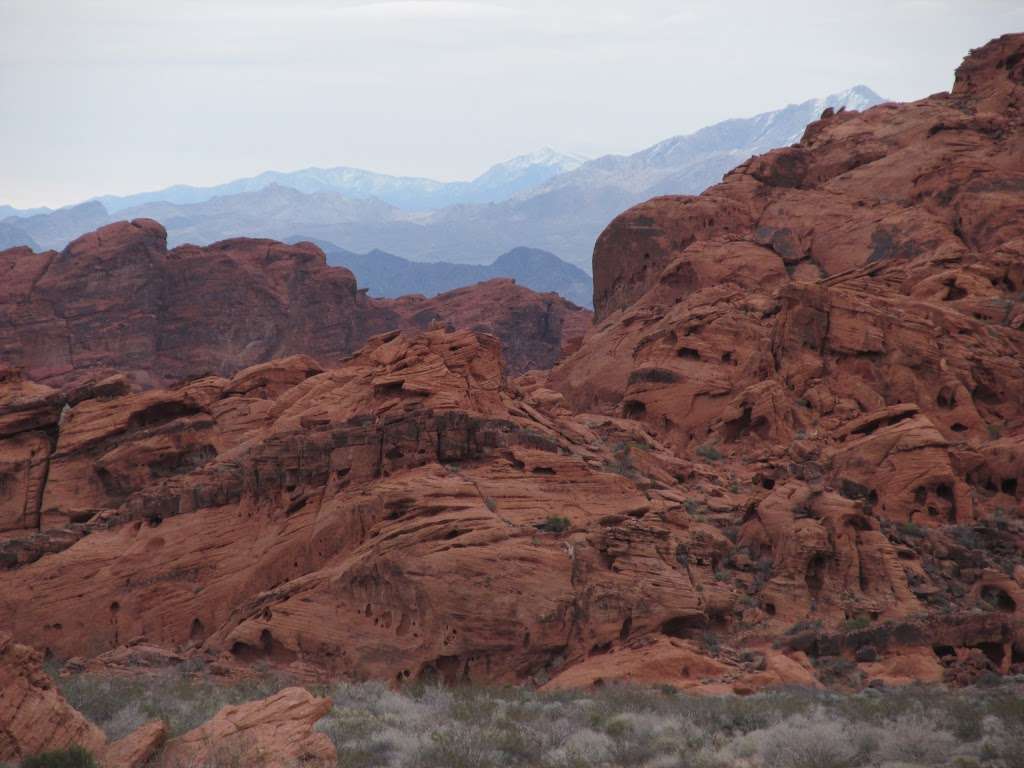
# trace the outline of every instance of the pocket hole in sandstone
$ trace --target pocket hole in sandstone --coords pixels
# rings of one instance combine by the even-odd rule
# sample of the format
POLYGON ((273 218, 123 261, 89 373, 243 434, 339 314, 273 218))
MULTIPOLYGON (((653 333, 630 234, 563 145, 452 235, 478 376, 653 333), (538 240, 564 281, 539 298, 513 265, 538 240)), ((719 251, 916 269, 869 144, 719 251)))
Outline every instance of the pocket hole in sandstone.
POLYGON ((680 639, 695 639, 706 628, 707 623, 704 617, 700 615, 692 616, 681 616, 670 619, 662 624, 661 631, 664 635, 680 639))
POLYGON ((1012 613, 1016 611, 1016 603, 1005 590, 994 586, 987 586, 982 588, 981 593, 982 600, 1003 612, 1012 613))
POLYGON ((632 624, 632 620, 631 617, 627 617, 623 622, 619 634, 620 640, 626 640, 630 633, 632 624))
POLYGON ((625 418, 634 419, 642 418, 646 412, 646 406, 643 402, 636 400, 629 400, 624 403, 623 410, 623 414, 625 418))

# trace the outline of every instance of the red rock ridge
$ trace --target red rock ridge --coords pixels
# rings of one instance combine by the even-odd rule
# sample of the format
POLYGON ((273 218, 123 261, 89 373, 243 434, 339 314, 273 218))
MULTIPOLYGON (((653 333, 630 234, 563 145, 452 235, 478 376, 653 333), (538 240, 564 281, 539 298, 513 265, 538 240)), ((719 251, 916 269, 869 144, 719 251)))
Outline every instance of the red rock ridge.
POLYGON ((0 357, 7 365, 23 368, 29 378, 59 386, 79 384, 115 373, 125 374, 135 386, 158 386, 209 373, 229 375, 242 368, 291 354, 307 354, 323 364, 337 363, 363 345, 371 335, 393 329, 425 327, 426 316, 462 326, 485 315, 505 343, 511 371, 518 374, 534 366, 550 367, 560 354, 562 323, 579 335, 589 313, 554 295, 539 295, 510 283, 503 289, 488 283, 429 300, 415 297, 394 302, 367 298, 348 269, 327 266, 321 249, 309 243, 287 245, 270 240, 232 239, 201 247, 186 245, 167 251, 165 229, 150 219, 108 225, 71 242, 63 252, 34 253, 22 247, 0 253, 0 273, 6 278, 0 290, 0 357))
MULTIPOLYGON (((845 687, 920 679, 957 683, 1024 670, 1024 388, 1024 132, 1018 110, 1024 35, 997 39, 967 58, 953 91, 910 104, 823 115, 797 145, 750 159, 699 198, 659 198, 623 214, 600 239, 595 257, 598 326, 550 374, 504 375, 501 340, 486 332, 447 329, 436 306, 420 317, 415 298, 391 306, 425 331, 372 336, 358 353, 336 363, 297 355, 137 394, 116 377, 81 388, 52 388, 9 376, 1 401, 0 620, 21 642, 111 668, 136 653, 203 659, 230 671, 259 662, 338 678, 529 683, 555 688, 624 678, 708 692, 744 691, 788 683, 845 687)), ((501 321, 469 301, 465 322, 502 333, 501 321)), ((554 327, 532 299, 529 321, 544 334, 554 327)), ((510 285, 478 287, 486 296, 509 295, 510 285)), ((444 300, 461 313, 465 293, 444 300)), ((524 345, 524 365, 541 359, 524 345)))

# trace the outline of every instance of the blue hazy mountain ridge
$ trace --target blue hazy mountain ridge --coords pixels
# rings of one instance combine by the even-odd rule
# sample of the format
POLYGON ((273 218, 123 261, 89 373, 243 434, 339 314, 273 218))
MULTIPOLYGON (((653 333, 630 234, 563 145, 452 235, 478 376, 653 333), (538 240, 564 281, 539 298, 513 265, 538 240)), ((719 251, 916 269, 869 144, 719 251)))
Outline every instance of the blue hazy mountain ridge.
POLYGON ((427 211, 462 203, 484 203, 501 201, 539 185, 559 174, 579 167, 587 158, 545 148, 531 154, 519 156, 493 166, 472 181, 443 182, 426 178, 394 176, 349 167, 321 168, 314 167, 292 172, 267 171, 256 176, 236 180, 220 185, 205 187, 178 185, 161 190, 119 197, 108 195, 96 198, 111 213, 155 202, 190 204, 204 202, 213 198, 258 191, 274 184, 307 193, 331 192, 351 198, 375 198, 391 205, 411 211, 427 211))
POLYGON ((409 294, 423 294, 429 297, 465 286, 498 277, 511 277, 519 284, 538 292, 554 292, 580 306, 590 308, 592 304, 592 280, 588 273, 548 252, 524 247, 516 248, 500 256, 490 264, 462 264, 447 262, 415 262, 378 250, 362 253, 354 253, 329 242, 306 236, 296 235, 285 240, 292 243, 303 241, 315 242, 324 252, 330 265, 347 267, 353 272, 360 288, 366 288, 372 297, 393 298, 409 294))
POLYGON ((752 155, 798 142, 807 124, 818 118, 826 107, 864 110, 884 100, 864 85, 749 118, 730 119, 686 135, 673 137, 631 155, 610 155, 585 162, 567 161, 573 168, 549 176, 548 150, 497 165, 471 183, 493 196, 521 184, 525 188, 498 202, 463 202, 427 210, 408 201, 398 206, 404 186, 410 199, 437 194, 428 190, 441 183, 423 179, 409 181, 362 171, 352 172, 366 184, 351 183, 342 195, 331 171, 314 169, 292 176, 289 182, 307 185, 303 190, 261 176, 222 185, 229 192, 196 202, 153 200, 110 211, 103 206, 123 204, 97 200, 48 214, 13 219, 17 232, 46 248, 62 248, 70 238, 109 221, 141 217, 155 218, 166 226, 171 246, 187 242, 202 244, 237 236, 288 238, 296 233, 337 244, 354 253, 380 251, 397 254, 408 261, 486 264, 493 255, 523 246, 547 251, 588 272, 596 237, 618 213, 653 196, 664 194, 698 194, 752 155), (243 191, 233 191, 232 183, 257 187, 243 191), (75 230, 70 221, 92 222, 75 230))
POLYGON ((25 209, 19 209, 9 205, 0 205, 0 223, 8 218, 22 218, 35 215, 51 213, 53 209, 44 207, 40 207, 25 209))

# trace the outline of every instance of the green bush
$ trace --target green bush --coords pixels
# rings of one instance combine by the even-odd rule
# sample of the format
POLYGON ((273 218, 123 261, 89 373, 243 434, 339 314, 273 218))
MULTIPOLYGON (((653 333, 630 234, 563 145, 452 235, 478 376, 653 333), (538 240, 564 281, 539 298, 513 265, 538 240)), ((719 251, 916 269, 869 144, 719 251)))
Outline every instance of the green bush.
POLYGON ((21 768, 98 768, 97 763, 89 752, 80 746, 73 746, 66 749, 47 752, 25 758, 21 764, 21 768))
POLYGON ((696 451, 698 455, 710 461, 716 461, 722 458, 722 455, 716 447, 710 444, 706 444, 698 447, 696 451))
POLYGON ((871 624, 871 620, 866 617, 862 616, 848 619, 843 624, 843 629, 848 632, 852 632, 868 628, 871 624))
POLYGON ((569 519, 563 516, 549 516, 544 523, 540 526, 542 530, 553 533, 561 533, 567 531, 571 525, 569 519))

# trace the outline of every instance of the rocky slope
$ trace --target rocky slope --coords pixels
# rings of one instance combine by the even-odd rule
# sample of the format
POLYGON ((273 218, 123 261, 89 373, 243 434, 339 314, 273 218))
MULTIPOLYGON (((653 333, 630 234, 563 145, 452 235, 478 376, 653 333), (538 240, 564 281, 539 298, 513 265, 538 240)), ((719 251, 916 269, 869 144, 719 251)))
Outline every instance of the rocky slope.
MULTIPOLYGON (((594 257, 596 326, 554 370, 509 378, 502 367, 500 300, 511 287, 484 283, 485 301, 456 292, 443 300, 469 329, 451 330, 415 297, 386 306, 424 331, 377 335, 346 360, 280 357, 237 372, 132 394, 115 380, 61 390, 9 375, 0 404, 0 454, 5 457, 0 527, 0 620, 16 640, 93 667, 114 666, 153 646, 230 671, 263 664, 330 677, 528 683, 554 688, 625 679, 709 692, 740 692, 789 683, 845 687, 918 680, 960 683, 1024 669, 1022 499, 1024 488, 1024 35, 995 40, 966 59, 952 92, 910 104, 823 115, 796 145, 753 158, 698 198, 657 198, 618 217, 601 237, 594 257)), ((299 247, 280 271, 293 275, 312 251, 299 247)))
MULTIPOLYGON (((167 251, 165 229, 155 221, 142 219, 107 226, 74 240, 63 252, 35 253, 23 247, 0 252, 0 273, 6 278, 0 292, 0 359, 9 366, 24 368, 29 378, 53 384, 79 384, 113 374, 125 374, 133 383, 149 387, 208 373, 229 375, 243 367, 293 353, 307 354, 324 363, 337 362, 358 349, 371 335, 395 328, 421 328, 436 319, 464 327, 471 319, 464 308, 474 302, 461 299, 406 299, 399 304, 368 298, 347 269, 327 267, 322 250, 308 243, 288 245, 266 240, 234 239, 204 247, 184 246, 167 251)), ((480 289, 489 308, 489 321, 505 342, 512 371, 520 372, 536 366, 550 367, 560 354, 562 323, 582 328, 588 314, 552 294, 539 294, 513 286, 507 288, 508 299, 494 303, 494 287, 480 289)))

